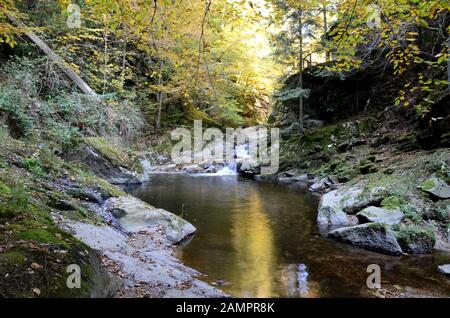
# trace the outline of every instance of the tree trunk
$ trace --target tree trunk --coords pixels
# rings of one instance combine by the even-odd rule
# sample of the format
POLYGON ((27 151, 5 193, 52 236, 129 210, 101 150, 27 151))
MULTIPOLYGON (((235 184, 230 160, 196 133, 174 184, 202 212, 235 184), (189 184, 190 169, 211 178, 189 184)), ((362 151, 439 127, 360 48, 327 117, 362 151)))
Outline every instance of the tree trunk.
POLYGON ((450 37, 449 35, 447 42, 448 55, 449 55, 447 62, 447 76, 448 86, 449 94, 450 92, 450 37))
POLYGON ((126 66, 127 50, 127 40, 125 40, 124 43, 122 56, 121 73, 121 89, 123 90, 125 79, 126 66))
MULTIPOLYGON (((328 29, 327 12, 326 2, 325 4, 324 2, 323 7, 323 14, 324 30, 324 36, 326 36, 328 29)), ((328 47, 325 47, 325 57, 327 62, 330 61, 331 56, 328 47)))
MULTIPOLYGON (((156 129, 158 132, 161 126, 161 117, 163 98, 163 93, 161 89, 160 87, 160 89, 157 96, 158 104, 158 112, 156 125, 156 129)), ((162 59, 160 63, 159 77, 158 81, 158 85, 161 86, 163 81, 162 77, 162 73, 164 64, 164 62, 162 59)))
MULTIPOLYGON (((301 8, 299 14, 299 48, 300 52, 299 55, 299 75, 298 88, 303 89, 303 31, 302 33, 303 25, 303 21, 302 17, 303 13, 301 8)), ((304 115, 303 94, 300 94, 299 101, 299 121, 300 127, 303 131, 304 126, 303 119, 304 115)))
POLYGON ((103 95, 107 94, 106 93, 107 87, 107 81, 108 63, 108 54, 107 56, 108 50, 108 35, 106 29, 104 31, 104 69, 103 74, 103 95))
MULTIPOLYGON (((96 93, 91 89, 89 85, 69 67, 62 58, 58 55, 42 40, 32 31, 25 31, 25 35, 34 43, 60 68, 80 89, 84 93, 98 98, 96 93)), ((19 20, 10 14, 6 13, 7 16, 10 21, 17 26, 26 30, 27 26, 19 20)))

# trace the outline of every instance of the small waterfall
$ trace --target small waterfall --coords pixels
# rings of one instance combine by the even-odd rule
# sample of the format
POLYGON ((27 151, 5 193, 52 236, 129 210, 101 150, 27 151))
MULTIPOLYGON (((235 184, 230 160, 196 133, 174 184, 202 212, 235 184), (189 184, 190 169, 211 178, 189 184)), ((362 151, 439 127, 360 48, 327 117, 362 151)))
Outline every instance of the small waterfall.
POLYGON ((149 176, 147 175, 154 170, 154 168, 151 164, 147 159, 141 159, 140 162, 143 169, 143 173, 145 176, 149 176))
POLYGON ((225 163, 225 166, 220 170, 215 173, 209 175, 218 176, 238 175, 237 166, 238 162, 242 163, 243 162, 249 158, 248 144, 243 144, 235 147, 234 152, 234 157, 235 159, 231 162, 225 163))
POLYGON ((236 163, 234 162, 224 166, 223 168, 215 173, 214 173, 210 175, 221 176, 228 176, 237 175, 236 163))

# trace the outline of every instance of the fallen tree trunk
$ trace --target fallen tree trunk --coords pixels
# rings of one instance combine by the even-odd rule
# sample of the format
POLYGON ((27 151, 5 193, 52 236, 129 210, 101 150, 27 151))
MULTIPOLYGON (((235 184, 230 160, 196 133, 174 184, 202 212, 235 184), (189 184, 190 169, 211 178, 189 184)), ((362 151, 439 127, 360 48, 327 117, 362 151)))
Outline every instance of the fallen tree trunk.
POLYGON ((22 22, 10 14, 8 12, 7 15, 8 19, 17 26, 24 29, 24 34, 34 43, 63 71, 81 90, 84 93, 98 98, 98 96, 83 79, 71 69, 64 60, 57 54, 42 40, 37 36, 34 32, 27 30, 27 26, 22 22))

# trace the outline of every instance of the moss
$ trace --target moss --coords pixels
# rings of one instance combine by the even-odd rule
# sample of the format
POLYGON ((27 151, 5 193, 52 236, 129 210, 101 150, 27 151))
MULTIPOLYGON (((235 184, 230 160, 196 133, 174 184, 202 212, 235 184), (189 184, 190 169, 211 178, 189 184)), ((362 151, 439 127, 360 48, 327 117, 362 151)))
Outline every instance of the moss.
POLYGON ((104 138, 96 137, 88 137, 84 139, 88 145, 92 147, 114 164, 117 165, 128 168, 132 167, 132 162, 131 164, 130 156, 125 152, 114 145, 108 142, 104 138))
POLYGON ((384 198, 382 202, 381 203, 381 207, 382 207, 389 210, 394 210, 400 208, 400 207, 402 204, 401 199, 395 196, 389 196, 391 197, 384 198))
POLYGON ((381 231, 386 232, 388 230, 388 226, 382 223, 369 223, 368 228, 374 231, 381 231))
POLYGON ((47 229, 37 228, 39 229, 33 229, 22 232, 16 235, 17 238, 25 240, 35 241, 41 243, 50 243, 59 244, 65 246, 67 245, 66 242, 56 236, 55 234, 57 234, 61 235, 61 234, 53 232, 47 229))
POLYGON ((9 250, 3 253, 0 253, 0 264, 14 264, 17 266, 23 266, 26 260, 27 259, 25 254, 19 251, 13 250, 9 250))
POLYGON ((117 197, 126 195, 126 194, 123 190, 116 186, 111 184, 105 180, 94 176, 89 176, 91 177, 88 177, 87 183, 91 185, 95 185, 100 188, 100 192, 104 192, 108 197, 117 197))
POLYGON ((118 187, 109 183, 105 180, 101 178, 97 177, 90 172, 88 168, 83 167, 82 165, 70 164, 66 164, 67 169, 69 170, 72 178, 76 180, 80 183, 88 187, 94 188, 103 195, 102 196, 107 198, 112 197, 117 197, 126 195, 126 193, 118 187))
POLYGON ((11 193, 11 188, 6 185, 5 183, 0 180, 0 196, 5 195, 7 195, 11 193))
POLYGON ((431 179, 424 181, 420 186, 421 189, 427 191, 433 189, 435 186, 435 181, 431 179))
POLYGON ((437 240, 436 239, 435 235, 431 229, 415 225, 411 225, 400 228, 396 233, 396 236, 398 240, 406 243, 407 244, 411 244, 418 241, 418 240, 425 239, 432 241, 433 243, 437 240))
POLYGON ((30 157, 22 160, 22 165, 29 171, 39 176, 44 176, 46 173, 43 168, 41 162, 39 158, 35 157, 30 157))
POLYGON ((337 137, 335 138, 345 135, 345 127, 341 124, 334 124, 336 125, 331 125, 316 129, 316 130, 309 134, 306 134, 302 139, 302 143, 309 149, 317 145, 322 145, 320 146, 326 147, 330 143, 332 136, 337 137))

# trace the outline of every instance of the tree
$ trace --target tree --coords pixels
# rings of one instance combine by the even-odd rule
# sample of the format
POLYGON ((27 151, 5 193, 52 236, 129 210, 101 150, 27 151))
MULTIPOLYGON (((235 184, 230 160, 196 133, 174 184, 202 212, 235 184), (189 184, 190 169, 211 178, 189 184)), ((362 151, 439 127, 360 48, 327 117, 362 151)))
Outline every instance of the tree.
MULTIPOLYGON (((304 1, 278 0, 274 2, 277 9, 277 22, 286 29, 282 31, 275 37, 275 43, 279 49, 276 54, 288 63, 293 63, 297 65, 298 77, 298 85, 296 90, 281 95, 287 96, 295 96, 299 99, 298 108, 298 119, 301 129, 303 129, 304 111, 304 99, 308 93, 303 86, 304 56, 307 51, 305 47, 305 41, 308 39, 315 39, 316 30, 318 26, 317 13, 318 4, 314 1, 304 1)), ((313 53, 312 49, 314 46, 310 40, 309 47, 309 54, 313 53)))
POLYGON ((433 101, 442 96, 448 85, 446 70, 449 56, 446 42, 449 30, 449 15, 450 5, 449 1, 389 0, 379 1, 375 4, 368 0, 344 0, 338 4, 338 22, 332 30, 333 48, 338 62, 334 69, 340 71, 366 67, 379 63, 385 63, 384 68, 392 67, 397 78, 407 78, 403 88, 395 99, 395 104, 410 107, 414 106, 419 115, 423 116, 429 111, 433 101))
POLYGON ((12 47, 16 45, 15 35, 20 32, 20 29, 9 22, 7 15, 8 11, 10 13, 17 12, 13 0, 0 0, 0 44, 5 43, 12 47))

